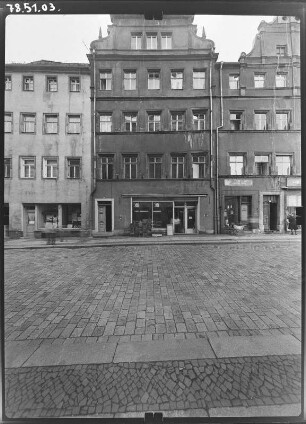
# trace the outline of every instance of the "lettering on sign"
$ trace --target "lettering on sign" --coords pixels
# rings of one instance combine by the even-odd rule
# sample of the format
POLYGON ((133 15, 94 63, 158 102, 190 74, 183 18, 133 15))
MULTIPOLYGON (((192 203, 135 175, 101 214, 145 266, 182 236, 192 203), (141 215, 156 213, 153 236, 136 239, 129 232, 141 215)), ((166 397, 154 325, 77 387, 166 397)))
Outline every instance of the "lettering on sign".
POLYGON ((224 185, 227 186, 244 186, 250 187, 248 186, 253 186, 253 180, 249 179, 225 179, 224 181, 224 185))
POLYGON ((287 180, 287 187, 301 187, 301 177, 288 177, 287 180))

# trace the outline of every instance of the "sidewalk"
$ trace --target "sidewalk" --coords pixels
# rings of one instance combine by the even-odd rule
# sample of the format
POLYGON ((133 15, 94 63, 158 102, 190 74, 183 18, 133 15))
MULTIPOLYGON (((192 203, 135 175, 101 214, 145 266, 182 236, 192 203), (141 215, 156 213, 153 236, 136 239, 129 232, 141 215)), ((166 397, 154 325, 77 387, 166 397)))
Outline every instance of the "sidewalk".
POLYGON ((23 237, 19 239, 4 239, 4 249, 23 249, 58 248, 65 247, 69 248, 92 247, 117 246, 122 246, 127 245, 131 246, 148 245, 168 245, 191 244, 213 244, 254 243, 252 242, 260 243, 283 242, 288 243, 297 242, 301 242, 301 232, 296 235, 275 233, 271 234, 260 233, 256 234, 249 232, 238 236, 225 234, 211 235, 203 234, 181 235, 154 237, 130 237, 128 236, 90 237, 83 238, 73 237, 62 239, 57 238, 55 245, 51 245, 47 244, 47 239, 41 239, 27 238, 23 237))

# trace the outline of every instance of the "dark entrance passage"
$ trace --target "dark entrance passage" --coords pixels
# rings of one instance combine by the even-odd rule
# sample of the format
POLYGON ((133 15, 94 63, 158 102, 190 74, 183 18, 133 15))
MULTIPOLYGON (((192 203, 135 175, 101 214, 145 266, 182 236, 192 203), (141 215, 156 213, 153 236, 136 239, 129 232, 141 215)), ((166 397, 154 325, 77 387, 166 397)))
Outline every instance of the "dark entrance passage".
POLYGON ((272 196, 264 196, 263 199, 263 219, 264 231, 278 231, 278 201, 279 197, 271 195, 272 196))

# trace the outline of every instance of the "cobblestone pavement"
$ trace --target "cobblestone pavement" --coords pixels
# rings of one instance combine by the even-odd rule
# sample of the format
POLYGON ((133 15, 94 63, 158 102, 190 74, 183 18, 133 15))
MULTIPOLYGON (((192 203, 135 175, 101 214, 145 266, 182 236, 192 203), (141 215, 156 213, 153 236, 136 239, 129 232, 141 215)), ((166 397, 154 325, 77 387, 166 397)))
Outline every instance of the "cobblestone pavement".
MULTIPOLYGON (((135 246, 124 247, 118 246, 85 249, 27 250, 5 251, 5 292, 6 340, 36 340, 49 343, 98 342, 119 342, 200 338, 212 336, 234 336, 291 334, 300 340, 300 311, 301 295, 300 244, 254 244, 245 245, 135 246)), ((7 414, 13 416, 76 415, 157 410, 199 408, 207 410, 217 406, 287 404, 300 402, 300 356, 279 356, 170 362, 107 364, 8 369, 6 374, 7 414)))
POLYGON ((257 357, 161 362, 133 364, 129 363, 25 368, 7 371, 7 416, 12 418, 17 417, 31 417, 106 414, 113 414, 126 412, 184 410, 204 409, 209 417, 210 408, 237 406, 245 406, 280 405, 300 402, 300 359, 297 355, 284 356, 257 357))

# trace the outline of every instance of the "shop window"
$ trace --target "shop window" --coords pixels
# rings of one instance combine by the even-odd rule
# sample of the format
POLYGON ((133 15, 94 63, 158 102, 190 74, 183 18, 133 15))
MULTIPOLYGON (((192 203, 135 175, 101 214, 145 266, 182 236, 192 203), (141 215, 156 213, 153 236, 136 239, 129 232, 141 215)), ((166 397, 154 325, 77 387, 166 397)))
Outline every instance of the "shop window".
POLYGON ((35 157, 21 157, 20 160, 20 178, 33 179, 35 178, 35 166, 36 168, 35 161, 35 157))
POLYGON ((230 130, 241 130, 242 128, 242 112, 230 112, 230 130))
POLYGON ((292 156, 290 155, 277 155, 275 160, 276 168, 277 175, 292 175, 292 156))
POLYGON ((20 132, 23 133, 35 133, 36 129, 36 114, 21 113, 20 132))
POLYGON ((175 90, 179 90, 183 89, 183 71, 177 70, 172 70, 171 73, 171 89, 175 90))
POLYGON ((56 158, 50 158, 44 157, 43 160, 43 178, 50 179, 56 179, 58 176, 58 159, 56 158))
POLYGON ((4 161, 4 177, 7 178, 11 178, 12 176, 12 158, 5 158, 4 161))
POLYGON ((204 111, 195 111, 194 109, 193 114, 193 129, 196 130, 205 130, 206 118, 206 112, 204 111))
POLYGON ((255 130, 266 130, 268 129, 267 120, 267 113, 265 112, 255 112, 254 117, 255 130))
POLYGON ((252 196, 225 196, 224 222, 225 227, 234 225, 246 225, 251 228, 252 206, 252 196))
POLYGON ((127 179, 136 179, 137 177, 137 156, 135 155, 131 155, 133 156, 125 156, 123 157, 124 169, 124 178, 127 179))
POLYGON ((106 70, 104 71, 100 71, 100 90, 103 91, 110 91, 112 88, 112 73, 110 70, 106 70))
POLYGON ((57 77, 47 77, 47 91, 50 92, 57 92, 58 90, 58 88, 57 77))
POLYGON ((193 70, 193 89, 205 89, 205 76, 206 78, 205 72, 204 70, 193 70))
POLYGON ((67 158, 67 178, 72 179, 80 179, 81 177, 81 158, 67 158))
POLYGON ((5 78, 5 90, 8 91, 12 90, 12 79, 10 75, 6 75, 5 78))
POLYGON ((132 207, 132 220, 135 222, 139 222, 145 220, 152 220, 152 202, 150 201, 143 202, 139 201, 134 201, 132 207))
POLYGON ((178 156, 177 157, 176 155, 171 157, 171 174, 172 178, 176 179, 181 178, 185 178, 186 159, 185 156, 180 155, 178 156))
POLYGON ((23 90, 26 91, 34 91, 34 77, 32 76, 24 76, 23 79, 23 90))
POLYGON ((102 113, 104 114, 100 114, 100 124, 99 131, 102 132, 111 132, 112 130, 112 114, 110 113, 102 113))
POLYGON ((136 132, 137 130, 137 113, 135 112, 132 113, 124 113, 124 131, 131 132, 136 132))
POLYGON ((259 73, 255 73, 254 76, 254 87, 257 88, 264 88, 265 86, 265 74, 259 73))
POLYGON ((67 133, 70 134, 80 134, 81 132, 81 115, 67 115, 67 133))
POLYGON ((171 112, 171 131, 182 131, 184 128, 185 117, 185 113, 183 112, 171 112))
POLYGON ((149 158, 149 178, 153 178, 153 179, 157 178, 157 179, 161 178, 162 164, 162 157, 160 156, 156 156, 150 155, 149 158))
POLYGON ((5 113, 4 128, 4 132, 7 133, 12 133, 13 129, 13 114, 9 112, 7 112, 5 113))
POLYGON ((230 175, 244 175, 245 173, 245 156, 243 155, 230 155, 229 159, 230 169, 230 175))
POLYGON ((235 90, 239 89, 240 83, 240 78, 239 74, 230 74, 229 77, 229 88, 231 89, 235 89, 235 90))
POLYGON ((205 177, 207 173, 207 155, 201 154, 192 154, 192 178, 196 179, 205 177))
POLYGON ((114 155, 99 155, 97 159, 97 179, 107 180, 112 179, 113 179, 114 175, 114 155))
POLYGON ((275 84, 276 88, 283 88, 287 86, 287 74, 285 73, 277 73, 275 79, 275 84))
POLYGON ((276 130, 289 130, 289 114, 286 112, 276 112, 276 130))
POLYGON ((258 175, 270 175, 270 162, 269 155, 255 155, 255 174, 258 175))
POLYGON ((44 205, 41 205, 41 208, 44 225, 45 228, 58 228, 59 224, 58 209, 58 205, 56 204, 48 204, 44 205))
POLYGON ((160 113, 155 113, 152 112, 148 113, 148 130, 149 132, 153 132, 160 131, 161 127, 161 117, 160 113))
POLYGON ((58 115, 56 114, 44 114, 44 133, 47 134, 58 134, 58 124, 59 126, 58 119, 58 115))
POLYGON ((70 76, 69 81, 70 92, 80 92, 80 77, 71 77, 70 76))
POLYGON ((131 49, 133 50, 137 50, 142 48, 142 33, 133 33, 131 36, 131 49))
POLYGON ((132 70, 133 71, 124 71, 124 77, 123 84, 124 90, 136 90, 136 71, 132 70))
POLYGON ((164 50, 168 49, 172 49, 172 34, 170 33, 162 33, 161 36, 161 48, 164 50))
POLYGON ((151 70, 153 71, 148 71, 148 88, 149 90, 153 90, 160 89, 160 71, 158 70, 151 70))
POLYGON ((81 228, 81 204, 68 204, 66 205, 62 205, 62 225, 63 227, 72 228, 81 228))
POLYGON ((157 49, 157 34, 155 33, 147 33, 146 36, 146 49, 149 50, 153 50, 157 49))

